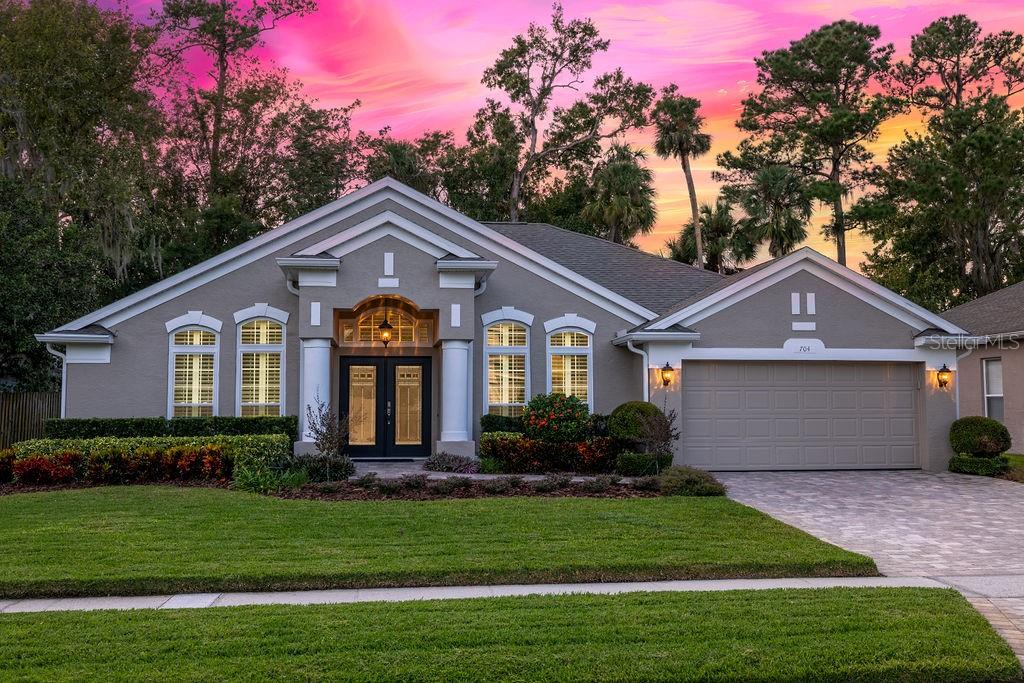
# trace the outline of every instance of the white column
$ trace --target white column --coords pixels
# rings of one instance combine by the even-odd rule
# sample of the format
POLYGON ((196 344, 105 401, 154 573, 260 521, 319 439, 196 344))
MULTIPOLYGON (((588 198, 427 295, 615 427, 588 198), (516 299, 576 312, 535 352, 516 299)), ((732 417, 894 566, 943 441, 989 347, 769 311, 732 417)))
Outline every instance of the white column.
POLYGON ((441 442, 466 442, 471 440, 467 427, 469 423, 468 411, 469 407, 468 387, 469 378, 470 342, 462 340, 442 340, 441 427, 441 442))
POLYGON ((302 441, 312 441, 312 436, 307 432, 306 420, 307 408, 311 407, 316 410, 317 399, 325 404, 330 405, 332 401, 331 390, 330 364, 331 339, 302 339, 302 370, 300 416, 300 423, 302 427, 302 441))

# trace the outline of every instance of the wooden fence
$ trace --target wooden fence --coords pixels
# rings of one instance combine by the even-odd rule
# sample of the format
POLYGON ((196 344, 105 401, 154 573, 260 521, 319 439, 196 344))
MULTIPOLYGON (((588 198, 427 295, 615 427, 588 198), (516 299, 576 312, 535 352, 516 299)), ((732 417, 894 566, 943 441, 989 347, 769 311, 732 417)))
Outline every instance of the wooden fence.
POLYGON ((34 392, 32 393, 0 393, 0 448, 7 448, 13 443, 27 439, 43 437, 43 422, 44 418, 60 417, 60 394, 56 392, 34 392))

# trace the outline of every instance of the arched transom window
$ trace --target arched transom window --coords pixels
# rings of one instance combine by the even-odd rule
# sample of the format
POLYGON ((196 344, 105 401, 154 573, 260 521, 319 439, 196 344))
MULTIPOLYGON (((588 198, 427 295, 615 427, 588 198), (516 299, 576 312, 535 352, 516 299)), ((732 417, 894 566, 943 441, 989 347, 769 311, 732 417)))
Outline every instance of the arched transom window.
POLYGON ((245 321, 239 325, 239 415, 244 417, 267 416, 278 416, 282 414, 284 387, 284 324, 274 320, 261 318, 245 321))
POLYGON ((512 321, 500 321, 491 324, 485 328, 487 375, 487 413, 511 416, 517 416, 523 413, 529 393, 529 328, 523 323, 512 321))
POLYGON ((172 378, 170 417, 194 417, 211 416, 215 414, 218 334, 208 329, 196 327, 176 330, 171 335, 170 362, 172 378))
POLYGON ((367 346, 380 343, 380 326, 386 318, 389 324, 393 326, 391 344, 422 346, 430 346, 433 342, 431 321, 417 318, 405 312, 391 308, 377 308, 363 313, 353 320, 342 320, 341 340, 345 344, 367 346))
POLYGON ((548 338, 549 392, 562 394, 568 396, 575 396, 589 405, 593 410, 592 393, 592 339, 589 333, 579 330, 561 330, 551 333, 548 338))

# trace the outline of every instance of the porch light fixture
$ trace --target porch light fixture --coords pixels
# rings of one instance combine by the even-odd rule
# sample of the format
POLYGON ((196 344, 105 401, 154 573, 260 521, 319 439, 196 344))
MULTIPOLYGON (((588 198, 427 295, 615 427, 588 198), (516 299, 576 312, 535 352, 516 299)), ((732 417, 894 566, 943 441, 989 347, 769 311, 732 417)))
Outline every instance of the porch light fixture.
POLYGON ((663 384, 666 388, 672 381, 674 376, 674 368, 667 362, 660 370, 660 374, 663 384))
POLYGON ((952 376, 952 372, 945 363, 937 372, 936 376, 938 387, 943 388, 947 386, 951 380, 952 376))
POLYGON ((393 326, 388 321, 386 312, 385 315, 385 319, 378 327, 381 341, 386 349, 392 338, 393 326))

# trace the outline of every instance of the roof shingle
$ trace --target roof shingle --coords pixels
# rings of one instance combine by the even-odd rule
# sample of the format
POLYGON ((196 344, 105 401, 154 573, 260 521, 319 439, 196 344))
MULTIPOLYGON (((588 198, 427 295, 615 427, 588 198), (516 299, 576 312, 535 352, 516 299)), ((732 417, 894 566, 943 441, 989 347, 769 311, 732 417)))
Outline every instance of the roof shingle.
POLYGON ((1024 282, 1020 282, 951 309, 940 315, 944 318, 975 335, 993 335, 1024 331, 1024 282))
POLYGON ((660 314, 681 300, 688 298, 724 279, 722 275, 602 239, 543 223, 484 222, 485 225, 602 286, 632 301, 660 314))

